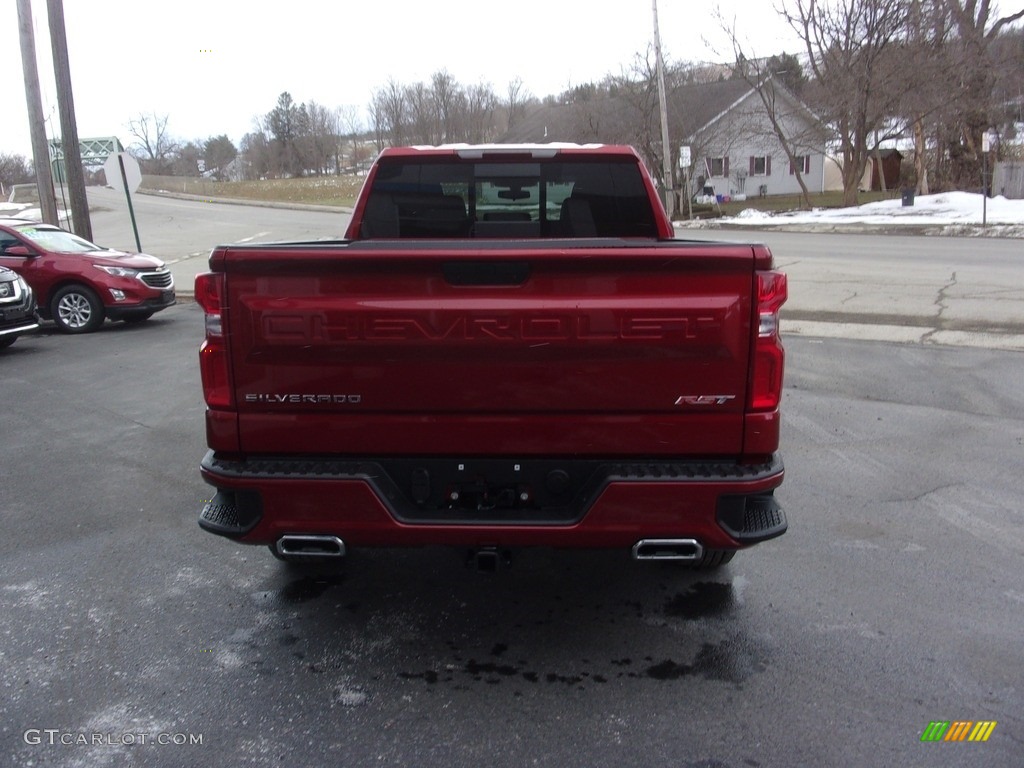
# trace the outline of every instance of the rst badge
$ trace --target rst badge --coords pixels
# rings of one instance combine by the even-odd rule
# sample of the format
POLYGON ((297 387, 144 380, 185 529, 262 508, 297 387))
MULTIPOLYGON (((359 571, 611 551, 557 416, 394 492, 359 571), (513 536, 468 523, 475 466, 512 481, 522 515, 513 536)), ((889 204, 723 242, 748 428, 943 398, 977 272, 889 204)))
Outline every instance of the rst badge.
POLYGON ((680 395, 675 402, 675 406, 708 406, 723 405, 732 400, 736 399, 736 395, 680 395))

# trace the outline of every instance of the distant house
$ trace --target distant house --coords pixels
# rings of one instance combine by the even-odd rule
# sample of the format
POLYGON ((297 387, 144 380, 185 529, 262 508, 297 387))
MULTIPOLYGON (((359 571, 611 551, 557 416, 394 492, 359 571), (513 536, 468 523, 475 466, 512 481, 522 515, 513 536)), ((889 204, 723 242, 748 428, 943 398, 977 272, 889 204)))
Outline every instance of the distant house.
MULTIPOLYGON (((874 151, 870 154, 857 188, 861 191, 882 191, 881 181, 884 177, 886 191, 892 192, 900 189, 904 159, 908 157, 896 149, 879 149, 882 160, 883 175, 879 177, 879 163, 874 151)), ((826 160, 825 169, 825 190, 835 192, 843 190, 842 167, 842 160, 834 155, 830 155, 826 160)), ((912 163, 912 157, 908 162, 912 163)))
POLYGON ((882 181, 884 180, 884 190, 893 190, 899 187, 902 168, 903 154, 897 149, 883 149, 878 151, 877 155, 873 154, 870 159, 871 181, 870 190, 875 191, 883 191, 882 181))
MULTIPOLYGON (((776 119, 783 125, 795 156, 792 164, 771 126, 767 110, 755 89, 742 79, 685 85, 672 92, 669 99, 669 127, 673 145, 691 147, 690 191, 698 194, 704 186, 712 186, 717 194, 750 196, 800 193, 796 172, 798 168, 810 193, 824 190, 824 168, 827 133, 811 110, 780 84, 774 85, 776 119)), ((551 142, 558 141, 632 143, 658 174, 660 137, 657 108, 640 108, 626 96, 619 95, 570 104, 538 106, 513 126, 504 140, 515 142, 551 142)))
POLYGON ((1024 199, 1024 162, 1011 159, 998 161, 995 166, 992 185, 992 194, 1001 195, 1011 199, 1024 199))
POLYGON ((694 162, 693 174, 696 189, 703 177, 705 184, 713 186, 717 194, 757 196, 799 193, 798 170, 809 192, 823 192, 826 131, 820 121, 802 102, 779 83, 773 85, 775 117, 782 127, 795 158, 791 161, 773 129, 768 111, 756 90, 742 80, 688 87, 680 96, 685 100, 687 118, 683 124, 687 143, 691 145, 694 162))

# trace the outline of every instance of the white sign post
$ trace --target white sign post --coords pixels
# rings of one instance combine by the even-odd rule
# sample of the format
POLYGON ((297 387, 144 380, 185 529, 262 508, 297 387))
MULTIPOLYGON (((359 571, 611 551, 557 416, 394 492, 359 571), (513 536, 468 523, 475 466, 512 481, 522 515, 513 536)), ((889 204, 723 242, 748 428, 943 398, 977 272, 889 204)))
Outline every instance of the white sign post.
POLYGON ((982 226, 987 227, 987 200, 989 188, 988 169, 988 154, 991 150, 992 140, 991 134, 986 130, 982 135, 982 156, 983 161, 982 178, 983 214, 982 226))
POLYGON ((680 148, 680 156, 679 163, 684 176, 684 183, 683 187, 687 202, 688 219, 692 220, 693 216, 692 211, 692 196, 690 188, 689 170, 692 163, 691 148, 688 144, 680 148))
POLYGON ((104 168, 107 184, 113 188, 123 191, 126 197, 137 248, 138 252, 142 251, 131 197, 131 193, 138 189, 141 183, 141 170, 137 160, 131 155, 125 152, 118 152, 110 155, 104 164, 104 168))

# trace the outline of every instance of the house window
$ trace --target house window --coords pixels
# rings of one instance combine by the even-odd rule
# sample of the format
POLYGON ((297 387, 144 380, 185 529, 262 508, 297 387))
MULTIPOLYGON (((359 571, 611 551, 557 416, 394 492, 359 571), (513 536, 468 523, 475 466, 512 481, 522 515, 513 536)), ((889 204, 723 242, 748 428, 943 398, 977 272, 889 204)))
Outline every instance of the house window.
POLYGON ((771 175, 771 156, 751 156, 749 159, 749 176, 767 176, 771 175))
POLYGON ((811 166, 811 155, 804 155, 793 158, 795 162, 791 162, 789 171, 790 175, 794 175, 798 169, 802 175, 810 174, 811 166))
POLYGON ((729 159, 726 155, 725 157, 708 157, 706 161, 708 177, 728 177, 729 173, 729 159))

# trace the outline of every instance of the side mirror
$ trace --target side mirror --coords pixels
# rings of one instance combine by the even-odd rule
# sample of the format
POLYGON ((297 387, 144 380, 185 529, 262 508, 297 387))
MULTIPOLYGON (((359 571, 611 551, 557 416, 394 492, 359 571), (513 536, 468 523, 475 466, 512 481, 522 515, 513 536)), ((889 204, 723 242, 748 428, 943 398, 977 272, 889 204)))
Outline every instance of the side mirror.
POLYGON ((3 251, 3 255, 17 257, 25 257, 32 258, 37 256, 38 254, 25 245, 18 244, 9 247, 3 251))

